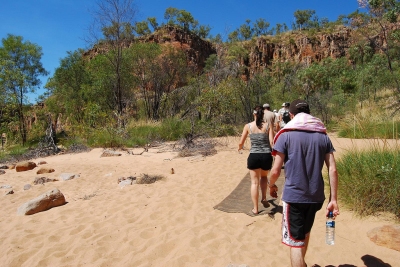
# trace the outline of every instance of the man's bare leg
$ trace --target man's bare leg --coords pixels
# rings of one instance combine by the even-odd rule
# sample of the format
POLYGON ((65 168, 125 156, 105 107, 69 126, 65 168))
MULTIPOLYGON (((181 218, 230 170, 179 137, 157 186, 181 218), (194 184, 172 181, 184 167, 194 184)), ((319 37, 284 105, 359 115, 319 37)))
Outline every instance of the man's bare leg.
POLYGON ((309 234, 307 234, 305 240, 305 246, 300 248, 291 247, 290 250, 291 263, 292 267, 305 267, 307 266, 304 260, 308 245, 309 239, 309 234))

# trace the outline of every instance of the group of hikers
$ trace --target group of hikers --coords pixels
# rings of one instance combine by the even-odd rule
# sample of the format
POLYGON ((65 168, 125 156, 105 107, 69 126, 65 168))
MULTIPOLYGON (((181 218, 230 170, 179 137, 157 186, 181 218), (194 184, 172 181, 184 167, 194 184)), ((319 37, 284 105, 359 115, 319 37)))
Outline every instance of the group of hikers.
POLYGON ((251 179, 251 196, 253 204, 252 215, 258 215, 259 188, 261 188, 261 203, 266 209, 269 205, 267 198, 267 188, 271 197, 276 198, 278 189, 275 183, 280 175, 284 165, 285 179, 281 200, 283 204, 282 219, 282 243, 290 247, 291 266, 296 267, 306 267, 305 256, 316 212, 321 209, 325 200, 324 185, 322 174, 322 167, 326 164, 329 176, 330 194, 325 213, 333 212, 334 217, 340 214, 337 199, 337 191, 338 177, 334 155, 335 150, 322 121, 310 114, 310 106, 306 101, 298 99, 290 103, 286 102, 282 104, 282 109, 271 111, 269 104, 257 105, 253 111, 254 120, 244 126, 240 140, 238 151, 242 150, 247 136, 249 136, 251 145, 247 163, 251 179))

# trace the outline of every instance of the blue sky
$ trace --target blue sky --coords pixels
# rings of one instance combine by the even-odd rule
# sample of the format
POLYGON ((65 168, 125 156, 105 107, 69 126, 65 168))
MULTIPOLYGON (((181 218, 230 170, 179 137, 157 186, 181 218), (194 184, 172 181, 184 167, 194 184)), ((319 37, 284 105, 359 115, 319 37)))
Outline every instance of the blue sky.
MULTIPOLYGON (((46 70, 50 72, 49 76, 41 78, 43 86, 59 65, 60 60, 66 56, 68 51, 74 51, 80 48, 88 48, 83 38, 89 34, 87 29, 93 20, 92 16, 89 10, 94 8, 97 0, 0 0, 0 39, 6 38, 8 34, 18 35, 23 37, 25 41, 29 41, 42 47, 43 55, 42 62, 46 70)), ((325 17, 332 21, 336 20, 342 14, 346 15, 356 11, 358 7, 357 0, 292 0, 284 1, 250 0, 245 1, 229 0, 136 0, 137 12, 137 20, 142 21, 149 17, 156 17, 159 23, 164 22, 163 16, 166 9, 172 7, 190 12, 202 25, 208 25, 212 28, 211 33, 214 37, 218 33, 225 37, 229 33, 236 29, 248 19, 254 22, 261 17, 269 22, 273 28, 277 23, 285 23, 290 27, 294 19, 294 11, 309 9, 314 10, 319 18, 325 17)), ((40 88, 36 93, 30 96, 30 101, 34 102, 38 95, 43 94, 44 90, 40 88)))

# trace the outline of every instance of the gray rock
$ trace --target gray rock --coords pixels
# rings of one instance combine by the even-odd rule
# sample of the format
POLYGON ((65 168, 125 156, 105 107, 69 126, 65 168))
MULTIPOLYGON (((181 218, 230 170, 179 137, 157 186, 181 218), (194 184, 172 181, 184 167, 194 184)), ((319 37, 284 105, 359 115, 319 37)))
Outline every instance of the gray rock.
POLYGON ((133 181, 129 179, 125 179, 127 180, 122 180, 119 184, 120 187, 122 188, 126 186, 127 185, 132 185, 132 183, 133 181))
POLYGON ((239 264, 241 265, 237 264, 230 264, 226 266, 229 267, 251 267, 246 264, 239 264))
POLYGON ((79 174, 69 173, 62 173, 61 175, 60 173, 60 178, 65 181, 70 180, 77 178, 81 177, 80 176, 79 174))
POLYGON ((6 173, 4 170, 0 169, 0 175, 2 175, 6 173))
POLYGON ((29 215, 33 214, 50 209, 51 208, 63 205, 66 203, 64 195, 56 188, 43 194, 38 197, 27 202, 21 205, 17 210, 17 214, 20 215, 29 215))
POLYGON ((4 166, 0 166, 0 169, 6 169, 10 168, 6 165, 2 165, 4 166))
POLYGON ((23 188, 24 190, 28 190, 32 187, 31 184, 25 184, 23 188))
POLYGON ((10 189, 13 187, 10 185, 2 185, 1 187, 0 185, 0 189, 10 189))

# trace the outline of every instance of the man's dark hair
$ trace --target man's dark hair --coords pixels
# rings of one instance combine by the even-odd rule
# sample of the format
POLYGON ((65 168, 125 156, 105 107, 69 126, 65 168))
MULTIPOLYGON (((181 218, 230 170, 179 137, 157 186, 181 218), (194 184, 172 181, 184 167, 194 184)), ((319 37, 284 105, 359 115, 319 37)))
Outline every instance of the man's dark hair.
POLYGON ((309 105, 306 101, 298 99, 296 100, 295 100, 290 104, 289 111, 291 113, 294 115, 298 114, 299 113, 305 113, 310 114, 310 110, 309 105))

